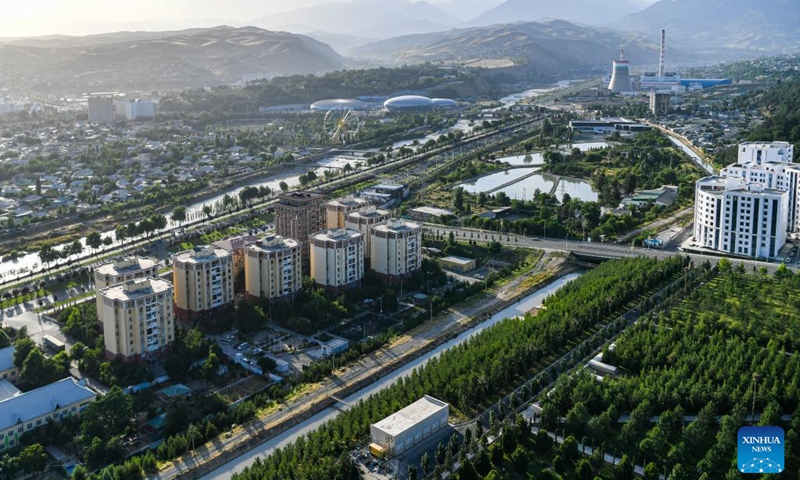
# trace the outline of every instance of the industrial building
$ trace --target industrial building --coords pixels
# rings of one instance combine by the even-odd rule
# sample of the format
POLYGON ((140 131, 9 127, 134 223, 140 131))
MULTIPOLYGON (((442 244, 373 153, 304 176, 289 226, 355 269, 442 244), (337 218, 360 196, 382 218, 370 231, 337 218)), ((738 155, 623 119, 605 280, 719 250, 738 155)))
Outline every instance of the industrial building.
POLYGON ((307 240, 311 234, 322 230, 326 227, 326 208, 324 195, 310 192, 297 191, 297 192, 284 193, 278 196, 278 200, 275 206, 275 233, 281 237, 298 239, 301 243, 302 252, 302 268, 304 273, 309 273, 310 244, 307 240))
POLYGON ((116 93, 108 92, 110 93, 93 93, 88 96, 88 119, 90 123, 100 124, 111 123, 114 118, 114 97, 116 93))
POLYGON ((301 242, 294 239, 284 238, 280 236, 269 236, 259 242, 250 244, 245 247, 246 254, 245 265, 245 295, 251 298, 275 299, 290 296, 302 289, 301 242))
POLYGON ((384 106, 385 110, 391 113, 400 113, 423 112, 430 111, 436 108, 453 108, 458 105, 454 100, 441 98, 431 99, 427 97, 418 95, 404 95, 390 98, 384 102, 384 106))
POLYGON ((422 231, 419 224, 402 220, 392 220, 372 227, 369 234, 371 252, 369 257, 372 270, 392 280, 401 279, 417 271, 422 265, 422 231))
POLYGON ((648 125, 642 124, 628 119, 615 117, 603 117, 599 119, 573 120, 569 121, 569 128, 573 130, 582 132, 605 133, 612 133, 616 131, 623 132, 635 132, 646 131, 653 128, 648 125))
POLYGON ((96 399, 96 393, 77 381, 72 376, 25 393, 13 392, 0 402, 0 453, 20 447, 20 437, 33 430, 47 425, 51 422, 58 422, 64 419, 80 416, 87 406, 96 399))
POLYGON ((190 323, 202 318, 229 310, 233 307, 234 297, 233 282, 233 254, 223 249, 208 245, 197 246, 190 250, 172 255, 175 312, 176 316, 182 321, 190 323))
POLYGON ((97 313, 103 328, 105 344, 105 353, 108 358, 120 357, 125 361, 138 361, 164 356, 168 347, 174 340, 173 301, 173 287, 171 283, 161 279, 143 278, 108 287, 98 292, 100 308, 97 313))
POLYGON ((349 196, 341 199, 329 201, 326 205, 326 224, 325 229, 346 228, 346 216, 351 212, 355 211, 368 205, 367 199, 357 198, 353 196, 349 196))
POLYGON ((426 394, 424 397, 390 416, 370 426, 371 439, 370 450, 373 455, 380 458, 389 458, 407 451, 442 429, 448 426, 449 405, 426 394))
POLYGON ((318 285, 334 290, 339 290, 356 286, 363 276, 365 267, 364 260, 364 235, 357 231, 345 229, 338 229, 319 232, 310 236, 310 275, 318 285))
POLYGON ((333 110, 348 110, 361 111, 368 110, 371 106, 366 102, 355 99, 328 99, 315 102, 309 106, 312 111, 325 112, 333 110))
POLYGON ((401 200, 407 191, 407 185, 379 184, 366 189, 361 192, 361 197, 374 203, 380 205, 386 205, 392 202, 401 200))
POLYGON ((387 210, 379 209, 373 206, 369 206, 360 210, 348 213, 345 222, 345 228, 357 231, 363 234, 365 238, 365 265, 370 266, 371 248, 371 240, 370 229, 374 226, 387 221, 391 218, 391 213, 387 210))

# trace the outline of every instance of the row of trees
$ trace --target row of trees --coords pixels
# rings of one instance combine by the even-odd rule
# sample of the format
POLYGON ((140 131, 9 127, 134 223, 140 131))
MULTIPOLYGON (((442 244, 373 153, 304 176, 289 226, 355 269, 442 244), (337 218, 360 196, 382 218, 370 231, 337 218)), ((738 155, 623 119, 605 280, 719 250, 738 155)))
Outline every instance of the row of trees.
POLYGON ((619 367, 627 375, 598 382, 592 375, 581 373, 563 377, 543 402, 542 421, 549 427, 556 427, 558 417, 566 418, 566 430, 596 446, 607 444, 644 462, 653 463, 655 470, 673 472, 670 478, 739 479, 735 453, 738 428, 747 424, 770 425, 788 425, 785 448, 787 455, 784 478, 796 478, 800 471, 800 418, 785 423, 779 416, 796 411, 800 402, 800 359, 792 352, 800 320, 791 304, 797 300, 799 280, 787 271, 776 278, 760 273, 748 274, 724 261, 721 266, 719 277, 693 292, 691 297, 667 312, 633 327, 617 341, 614 349, 604 352, 604 361, 619 367), (628 420, 620 427, 618 421, 623 412, 630 412, 628 420))
MULTIPOLYGON (((393 386, 374 395, 313 432, 234 477, 240 480, 271 478, 336 478, 342 466, 341 456, 355 443, 367 436, 369 425, 427 394, 434 396, 450 403, 453 410, 469 416, 479 412, 521 382, 564 349, 565 345, 646 291, 668 280, 684 268, 687 259, 672 258, 661 262, 649 259, 633 259, 607 263, 569 284, 546 301, 547 309, 534 316, 527 316, 523 319, 501 322, 431 360, 423 367, 400 379, 393 386)), ((346 476, 343 480, 358 477, 346 476)))

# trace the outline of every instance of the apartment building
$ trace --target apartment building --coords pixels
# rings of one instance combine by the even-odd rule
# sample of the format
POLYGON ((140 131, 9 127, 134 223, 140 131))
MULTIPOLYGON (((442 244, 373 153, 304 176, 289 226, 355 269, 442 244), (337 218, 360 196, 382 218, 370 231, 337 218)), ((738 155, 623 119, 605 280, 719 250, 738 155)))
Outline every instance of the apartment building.
POLYGON ((98 317, 103 325, 106 354, 108 358, 120 357, 125 361, 136 362, 164 356, 167 348, 174 340, 173 287, 171 283, 165 280, 152 278, 141 278, 104 288, 97 293, 101 307, 98 311, 98 317))
POLYGON ((303 272, 308 274, 309 264, 310 246, 307 240, 311 234, 324 229, 326 222, 326 214, 325 197, 320 194, 300 191, 285 193, 278 196, 278 200, 275 206, 275 234, 287 238, 298 239, 301 243, 302 262, 303 272))
POLYGON ((279 236, 268 236, 261 241, 248 244, 245 248, 245 295, 252 299, 257 298, 276 299, 290 296, 302 289, 301 242, 279 236))
POLYGON ((387 210, 379 209, 373 206, 369 206, 347 214, 345 224, 345 228, 358 231, 364 235, 365 239, 365 266, 369 267, 371 263, 370 259, 371 255, 371 242, 370 229, 374 226, 387 221, 391 218, 391 213, 387 210))
POLYGON ((401 279, 410 275, 422 267, 422 230, 419 224, 402 220, 391 220, 374 226, 370 230, 370 241, 371 249, 370 260, 371 269, 378 273, 387 277, 391 280, 401 279))
POLYGON ((370 205, 366 200, 352 196, 349 196, 344 198, 331 201, 326 204, 326 223, 325 228, 331 229, 342 228, 346 228, 346 218, 349 213, 370 205))
POLYGON ((211 315, 225 312, 233 307, 234 295, 233 254, 225 249, 207 245, 194 247, 193 249, 176 254, 172 257, 175 313, 179 320, 191 323, 201 318, 205 318, 211 315))
POLYGON ((312 277, 318 285, 337 291, 347 288, 356 286, 364 275, 364 235, 357 231, 345 229, 323 231, 313 234, 310 239, 310 271, 312 277))
POLYGON ((94 272, 95 285, 96 291, 112 285, 134 279, 150 277, 158 278, 158 262, 152 258, 136 256, 129 256, 116 259, 111 262, 96 268, 94 272))

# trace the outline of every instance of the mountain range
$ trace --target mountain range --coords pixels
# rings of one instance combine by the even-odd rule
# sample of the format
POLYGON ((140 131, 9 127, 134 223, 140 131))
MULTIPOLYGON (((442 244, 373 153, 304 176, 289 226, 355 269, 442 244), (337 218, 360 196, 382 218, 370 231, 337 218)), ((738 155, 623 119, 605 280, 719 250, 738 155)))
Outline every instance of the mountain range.
POLYGON ((61 91, 162 89, 213 86, 239 81, 246 74, 284 75, 322 73, 343 68, 346 61, 328 45, 306 36, 282 32, 272 32, 252 27, 242 28, 217 27, 173 32, 125 32, 84 37, 50 37, 10 40, 0 44, 0 83, 37 85, 40 90, 50 91, 57 87, 61 91))
POLYGON ((541 0, 507 0, 501 4, 483 13, 469 22, 469 25, 478 26, 519 22, 526 22, 558 19, 576 23, 591 25, 603 25, 615 21, 640 10, 639 6, 628 0, 575 0, 563 1, 541 0))
POLYGON ((663 28, 673 37, 701 48, 710 47, 743 50, 754 52, 786 53, 800 49, 800 0, 662 0, 641 11, 632 14, 612 25, 617 28, 656 34, 663 28))

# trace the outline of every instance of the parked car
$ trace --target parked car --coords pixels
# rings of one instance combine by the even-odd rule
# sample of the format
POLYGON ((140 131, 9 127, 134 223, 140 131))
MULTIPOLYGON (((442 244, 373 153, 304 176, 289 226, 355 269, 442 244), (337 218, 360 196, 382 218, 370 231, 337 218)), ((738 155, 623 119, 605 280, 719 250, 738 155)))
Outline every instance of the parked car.
POLYGON ((263 349, 259 348, 255 348, 252 353, 255 355, 259 355, 263 354, 263 349))
POLYGON ((485 277, 481 274, 476 274, 475 273, 474 278, 481 280, 485 279, 483 278, 485 277))
POLYGON ((245 342, 236 347, 238 351, 243 351, 249 348, 250 347, 249 343, 245 342))

